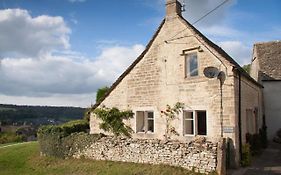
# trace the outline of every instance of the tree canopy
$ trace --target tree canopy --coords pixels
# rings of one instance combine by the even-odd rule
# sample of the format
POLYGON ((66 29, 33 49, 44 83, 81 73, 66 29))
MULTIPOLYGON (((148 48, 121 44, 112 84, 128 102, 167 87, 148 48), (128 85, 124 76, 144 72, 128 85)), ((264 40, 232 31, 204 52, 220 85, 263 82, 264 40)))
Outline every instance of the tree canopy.
POLYGON ((96 97, 96 101, 97 103, 100 102, 107 92, 108 92, 109 88, 110 87, 104 86, 106 87, 99 88, 97 91, 96 97))
POLYGON ((251 68, 251 64, 247 64, 242 67, 249 75, 251 68))

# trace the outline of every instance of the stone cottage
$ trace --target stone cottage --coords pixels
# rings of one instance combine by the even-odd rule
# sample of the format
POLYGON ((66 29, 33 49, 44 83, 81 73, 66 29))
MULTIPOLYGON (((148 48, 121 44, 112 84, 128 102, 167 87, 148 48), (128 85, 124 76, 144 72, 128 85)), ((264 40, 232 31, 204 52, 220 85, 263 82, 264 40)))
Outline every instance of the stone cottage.
MULTIPOLYGON (((263 86, 242 69, 238 63, 221 48, 207 38, 191 24, 182 17, 181 10, 181 4, 176 0, 167 0, 166 5, 166 15, 159 27, 144 51, 124 72, 111 87, 109 91, 101 102, 94 105, 94 109, 102 106, 111 107, 116 107, 122 110, 131 110, 135 113, 134 118, 126 122, 134 131, 133 138, 156 139, 164 139, 165 127, 165 119, 160 115, 161 111, 165 109, 167 104, 172 106, 178 102, 185 103, 184 109, 172 123, 179 135, 172 138, 184 142, 188 142, 194 139, 195 136, 204 136, 207 140, 216 141, 222 137, 231 139, 235 150, 235 160, 238 164, 241 153, 241 145, 245 143, 246 139, 246 133, 256 133, 262 124, 263 109, 262 108, 262 90, 263 86)), ((90 122, 90 133, 98 133, 102 132, 99 128, 99 121, 91 115, 90 122)))
POLYGON ((281 127, 281 105, 280 101, 281 97, 281 41, 271 41, 273 42, 256 43, 254 46, 252 62, 251 67, 251 72, 250 74, 253 78, 264 86, 263 92, 264 102, 264 109, 265 113, 268 136, 269 139, 272 139, 276 133, 281 127))

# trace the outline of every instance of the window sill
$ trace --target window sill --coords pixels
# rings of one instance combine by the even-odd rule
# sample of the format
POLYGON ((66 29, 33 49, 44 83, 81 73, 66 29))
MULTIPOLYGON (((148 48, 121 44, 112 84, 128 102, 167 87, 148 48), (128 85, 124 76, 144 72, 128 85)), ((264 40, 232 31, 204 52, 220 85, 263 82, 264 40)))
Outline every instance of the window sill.
POLYGON ((186 135, 188 134, 182 136, 187 137, 194 137, 198 136, 203 137, 207 137, 207 135, 186 135))
POLYGON ((196 76, 185 76, 184 79, 187 80, 191 80, 195 79, 204 78, 202 76, 198 75, 196 76))
POLYGON ((156 133, 152 132, 136 132, 136 134, 143 135, 147 134, 148 135, 152 135, 156 133))

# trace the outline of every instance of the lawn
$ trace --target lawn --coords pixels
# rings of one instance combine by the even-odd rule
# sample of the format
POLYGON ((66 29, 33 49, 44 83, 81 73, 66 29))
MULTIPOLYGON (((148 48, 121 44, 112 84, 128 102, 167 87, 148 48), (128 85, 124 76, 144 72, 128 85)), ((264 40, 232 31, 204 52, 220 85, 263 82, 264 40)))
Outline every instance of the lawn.
POLYGON ((161 165, 154 165, 127 163, 116 162, 87 160, 83 159, 82 160, 70 159, 65 160, 51 157, 44 157, 40 156, 38 142, 25 143, 27 144, 16 145, 4 148, 0 148, 0 175, 12 175, 16 174, 27 175, 38 174, 42 175, 46 174, 55 175, 61 175, 65 174, 70 175, 159 175, 185 175, 183 174, 192 175, 196 174, 180 168, 161 165))

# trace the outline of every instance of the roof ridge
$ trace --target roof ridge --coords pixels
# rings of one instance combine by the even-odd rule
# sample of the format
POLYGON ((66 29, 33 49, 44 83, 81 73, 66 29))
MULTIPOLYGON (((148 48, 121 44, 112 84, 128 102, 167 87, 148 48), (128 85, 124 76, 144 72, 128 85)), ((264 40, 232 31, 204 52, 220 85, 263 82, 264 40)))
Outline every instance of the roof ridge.
POLYGON ((268 44, 273 43, 281 43, 281 40, 275 40, 271 41, 263 41, 254 43, 254 45, 268 44))

